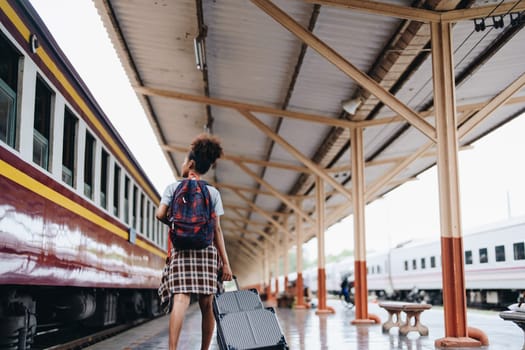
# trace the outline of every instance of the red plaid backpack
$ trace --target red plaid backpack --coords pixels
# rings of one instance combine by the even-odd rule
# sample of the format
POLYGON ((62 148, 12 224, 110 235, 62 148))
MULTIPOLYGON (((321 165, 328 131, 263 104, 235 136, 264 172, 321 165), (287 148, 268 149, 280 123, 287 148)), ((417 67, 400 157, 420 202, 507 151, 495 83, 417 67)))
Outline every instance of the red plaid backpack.
POLYGON ((184 179, 179 184, 174 193, 170 207, 171 213, 169 220, 171 222, 169 235, 174 248, 178 250, 191 249, 203 249, 207 247, 212 243, 215 226, 215 221, 216 215, 212 207, 211 198, 206 182, 201 180, 196 180, 184 179))

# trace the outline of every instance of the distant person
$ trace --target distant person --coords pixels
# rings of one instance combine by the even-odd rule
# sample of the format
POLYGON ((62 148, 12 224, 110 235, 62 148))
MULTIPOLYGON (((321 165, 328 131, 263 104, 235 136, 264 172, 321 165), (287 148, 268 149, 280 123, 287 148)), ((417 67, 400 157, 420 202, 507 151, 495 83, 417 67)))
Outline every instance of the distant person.
POLYGON ((190 294, 197 294, 202 317, 202 338, 201 349, 208 349, 212 339, 215 323, 212 306, 212 299, 217 290, 217 279, 219 267, 222 271, 222 280, 231 280, 232 276, 219 219, 224 212, 219 190, 200 181, 202 177, 222 154, 222 148, 218 139, 207 134, 202 134, 195 138, 191 144, 191 148, 181 167, 183 179, 170 185, 165 189, 156 215, 157 219, 170 226, 170 238, 173 248, 168 259, 169 265, 165 270, 159 290, 160 295, 169 297, 170 316, 169 323, 169 350, 176 349, 185 313, 190 302, 190 294), (204 212, 208 211, 204 222, 195 219, 195 212, 204 212), (193 218, 184 218, 192 212, 193 218), (201 236, 193 235, 198 231, 201 236))
POLYGON ((340 297, 342 297, 346 307, 347 306, 353 307, 354 302, 353 291, 354 286, 354 282, 352 278, 352 274, 350 273, 351 274, 344 275, 342 279, 342 281, 340 285, 341 289, 340 293, 340 297))
POLYGON ((350 302, 350 285, 348 280, 348 276, 344 276, 341 283, 340 288, 341 286, 341 292, 340 292, 346 302, 350 302))

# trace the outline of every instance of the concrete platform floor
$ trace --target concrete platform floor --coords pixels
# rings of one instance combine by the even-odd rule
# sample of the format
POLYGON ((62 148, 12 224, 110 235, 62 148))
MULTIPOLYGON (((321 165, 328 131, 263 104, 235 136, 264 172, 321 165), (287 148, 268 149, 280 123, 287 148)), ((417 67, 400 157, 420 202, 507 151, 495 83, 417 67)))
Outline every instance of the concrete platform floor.
MULTIPOLYGON (((277 309, 278 318, 290 348, 304 350, 333 349, 380 350, 403 349, 412 350, 435 349, 434 340, 444 337, 443 312, 442 307, 434 307, 421 315, 421 323, 429 327, 429 336, 421 337, 416 333, 410 333, 405 338, 397 335, 397 328, 393 328, 389 334, 382 334, 381 325, 357 326, 349 324, 354 318, 354 311, 345 307, 337 300, 329 300, 327 304, 336 310, 336 314, 317 316, 314 309, 307 310, 277 309)), ((164 316, 97 344, 87 348, 91 350, 161 350, 167 350, 168 328, 168 318, 164 316)), ((524 343, 524 333, 516 324, 500 319, 499 312, 468 310, 468 325, 483 330, 488 336, 491 345, 473 349, 494 350, 521 350, 524 343)), ((183 350, 200 349, 200 313, 198 305, 194 304, 188 309, 182 331, 178 349, 183 350)), ((379 315, 383 323, 387 318, 387 313, 372 302, 369 306, 369 312, 379 315)), ((210 349, 218 349, 215 338, 210 349)))

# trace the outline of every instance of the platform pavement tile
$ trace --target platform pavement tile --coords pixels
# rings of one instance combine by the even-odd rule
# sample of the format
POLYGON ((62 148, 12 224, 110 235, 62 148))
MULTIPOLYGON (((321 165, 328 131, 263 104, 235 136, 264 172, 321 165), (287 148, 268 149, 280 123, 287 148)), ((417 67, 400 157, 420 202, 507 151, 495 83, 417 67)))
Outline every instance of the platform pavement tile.
MULTIPOLYGON (((397 328, 392 329, 389 334, 382 334, 381 325, 357 326, 351 325, 351 321, 355 318, 354 310, 345 308, 338 300, 330 299, 327 304, 336 309, 336 314, 319 316, 315 315, 315 309, 307 310, 277 309, 278 318, 290 348, 294 350, 342 349, 347 350, 424 350, 435 349, 434 341, 444 336, 443 322, 444 322, 443 308, 435 307, 421 315, 421 322, 430 328, 430 334, 426 337, 421 337, 416 333, 411 333, 406 337, 400 337, 397 333, 397 328)), ((133 350, 168 350, 168 317, 164 316, 149 323, 93 346, 87 349, 94 350, 114 350, 118 349, 133 350)), ((488 347, 477 348, 484 350, 520 350, 523 343, 523 335, 521 330, 511 322, 500 319, 497 312, 493 312, 469 310, 467 315, 468 325, 483 330, 488 336, 491 343, 488 347)), ((183 326, 178 346, 178 350, 200 350, 200 324, 201 318, 198 305, 192 305, 188 310, 183 326)), ((384 322, 387 317, 387 312, 374 303, 370 303, 368 312, 379 315, 384 322)), ((215 336, 210 349, 217 349, 215 336)))

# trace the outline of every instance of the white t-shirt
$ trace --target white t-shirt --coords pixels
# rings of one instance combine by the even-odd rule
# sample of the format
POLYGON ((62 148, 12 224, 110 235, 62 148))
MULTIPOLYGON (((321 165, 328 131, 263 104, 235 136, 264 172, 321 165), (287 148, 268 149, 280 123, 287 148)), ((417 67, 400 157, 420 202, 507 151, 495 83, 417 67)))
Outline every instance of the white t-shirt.
MULTIPOLYGON (((215 187, 208 185, 207 186, 210 194, 212 206, 217 216, 223 215, 224 211, 220 193, 215 187)), ((176 189, 180 183, 180 181, 177 181, 167 186, 162 196, 160 203, 169 206, 171 203, 174 193, 176 189)))

